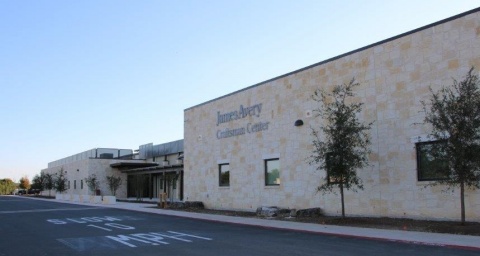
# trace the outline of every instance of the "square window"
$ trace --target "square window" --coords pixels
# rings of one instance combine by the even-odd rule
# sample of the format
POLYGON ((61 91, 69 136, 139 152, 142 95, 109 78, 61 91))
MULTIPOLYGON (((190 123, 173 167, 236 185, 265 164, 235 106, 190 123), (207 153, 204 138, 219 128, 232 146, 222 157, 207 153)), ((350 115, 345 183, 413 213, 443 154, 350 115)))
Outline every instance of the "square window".
POLYGON ((269 160, 265 160, 265 185, 268 186, 276 186, 280 185, 280 166, 279 159, 267 159, 269 160))
POLYGON ((220 164, 219 167, 219 186, 226 187, 230 186, 230 178, 229 180, 230 173, 229 164, 220 164))
POLYGON ((442 141, 433 141, 431 142, 426 142, 416 143, 417 163, 417 171, 418 181, 422 181, 443 180, 449 178, 448 173, 448 164, 446 160, 442 159, 442 150, 441 146, 446 142, 442 141))

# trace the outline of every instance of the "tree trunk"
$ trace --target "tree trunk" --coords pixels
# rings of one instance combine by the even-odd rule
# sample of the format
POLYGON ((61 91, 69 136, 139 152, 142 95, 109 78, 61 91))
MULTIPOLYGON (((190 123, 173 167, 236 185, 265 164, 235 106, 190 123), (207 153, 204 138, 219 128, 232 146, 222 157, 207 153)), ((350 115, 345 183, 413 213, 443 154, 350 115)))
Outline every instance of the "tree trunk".
POLYGON ((464 182, 461 182, 460 184, 460 188, 461 204, 461 225, 465 225, 465 207, 464 194, 465 190, 464 186, 464 182))
POLYGON ((344 195, 343 184, 341 181, 340 186, 341 201, 342 211, 342 218, 345 218, 345 214, 344 199, 344 195))

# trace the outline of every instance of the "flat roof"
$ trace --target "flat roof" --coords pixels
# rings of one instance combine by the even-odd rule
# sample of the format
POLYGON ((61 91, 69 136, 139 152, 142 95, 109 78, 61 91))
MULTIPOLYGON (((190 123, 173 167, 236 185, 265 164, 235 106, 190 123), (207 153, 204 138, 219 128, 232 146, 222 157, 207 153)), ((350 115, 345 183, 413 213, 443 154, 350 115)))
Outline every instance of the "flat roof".
POLYGON ((211 102, 230 96, 249 89, 259 86, 278 79, 312 68, 316 66, 324 64, 358 52, 392 41, 405 36, 442 24, 480 11, 480 7, 468 11, 436 22, 430 24, 389 38, 366 46, 357 49, 331 58, 308 66, 285 74, 278 76, 256 84, 247 87, 233 92, 193 106, 188 108, 184 110, 184 112, 193 108, 204 105, 211 102))

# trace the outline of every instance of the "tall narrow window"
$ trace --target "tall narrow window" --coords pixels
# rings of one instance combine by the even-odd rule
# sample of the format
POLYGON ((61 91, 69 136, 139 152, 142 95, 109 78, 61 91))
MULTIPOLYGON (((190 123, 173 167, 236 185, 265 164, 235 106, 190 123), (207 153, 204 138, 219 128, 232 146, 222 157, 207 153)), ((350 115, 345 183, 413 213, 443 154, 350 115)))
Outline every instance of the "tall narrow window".
POLYGON ((178 177, 174 177, 172 180, 172 188, 175 189, 176 189, 177 185, 177 183, 178 177))
POLYGON ((268 186, 276 186, 280 185, 280 166, 279 159, 267 159, 269 160, 265 160, 265 185, 268 186))
POLYGON ((76 189, 76 180, 74 180, 74 189, 76 189))
POLYGON ((81 180, 81 189, 83 189, 83 180, 81 180))
POLYGON ((230 171, 229 164, 220 164, 219 167, 219 186, 223 187, 227 187, 230 186, 230 171))
POLYGON ((441 153, 440 143, 445 143, 442 141, 433 141, 427 142, 416 143, 417 159, 417 173, 419 181, 428 181, 435 180, 448 179, 448 163, 444 160, 440 159, 441 153), (437 155, 437 157, 434 156, 437 155))

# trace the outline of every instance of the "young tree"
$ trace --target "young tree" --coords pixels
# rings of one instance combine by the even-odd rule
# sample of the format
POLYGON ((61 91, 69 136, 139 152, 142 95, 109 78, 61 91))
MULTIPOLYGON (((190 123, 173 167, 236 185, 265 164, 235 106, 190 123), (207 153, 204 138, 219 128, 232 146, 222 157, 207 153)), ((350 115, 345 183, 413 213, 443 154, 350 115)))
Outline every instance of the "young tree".
POLYGON ((68 180, 66 177, 66 173, 63 169, 63 166, 59 171, 53 178, 54 187, 57 192, 62 193, 68 189, 67 184, 68 180))
POLYGON ((99 181, 99 180, 95 174, 90 174, 85 180, 86 183, 88 187, 93 193, 93 195, 95 195, 97 190, 98 190, 100 182, 99 181))
POLYGON ((41 193, 44 190, 45 186, 45 177, 44 173, 40 173, 40 175, 38 174, 36 174, 32 180, 32 183, 31 188, 34 189, 39 190, 41 193))
POLYGON ((480 188, 480 88, 480 82, 478 76, 474 74, 473 66, 462 81, 458 82, 454 78, 452 86, 444 87, 435 93, 430 87, 431 96, 428 102, 422 101, 423 109, 425 113, 424 123, 431 125, 432 129, 430 137, 441 142, 433 144, 427 149, 429 154, 433 156, 440 161, 445 163, 445 179, 436 180, 432 185, 442 184, 453 190, 458 187, 460 188, 461 218, 462 226, 465 222, 465 188, 476 189, 480 188))
POLYGON ((366 132, 371 129, 373 122, 365 124, 359 120, 357 115, 362 111, 363 103, 355 103, 350 101, 355 95, 354 88, 360 86, 353 78, 348 84, 336 85, 330 93, 322 89, 317 89, 312 97, 314 101, 318 102, 320 106, 314 110, 316 117, 321 117, 323 125, 317 130, 312 127, 313 143, 314 149, 309 162, 312 165, 316 165, 316 169, 322 171, 326 170, 327 173, 324 184, 318 187, 317 190, 323 193, 332 193, 334 188, 339 188, 341 197, 342 217, 345 217, 344 189, 356 191, 356 188, 363 189, 363 185, 361 180, 357 175, 357 170, 368 166, 368 157, 371 152, 369 147, 371 143, 369 134, 366 132))
POLYGON ((116 196, 116 192, 122 183, 122 181, 121 177, 117 177, 113 175, 109 175, 111 176, 106 176, 108 187, 109 185, 109 189, 110 189, 113 196, 116 196))
POLYGON ((30 181, 27 176, 23 176, 25 177, 20 178, 19 183, 19 188, 27 190, 30 189, 31 186, 30 181))
POLYGON ((49 173, 43 173, 42 171, 42 175, 44 175, 44 189, 49 190, 49 198, 51 195, 51 190, 55 188, 54 175, 53 175, 49 173))

